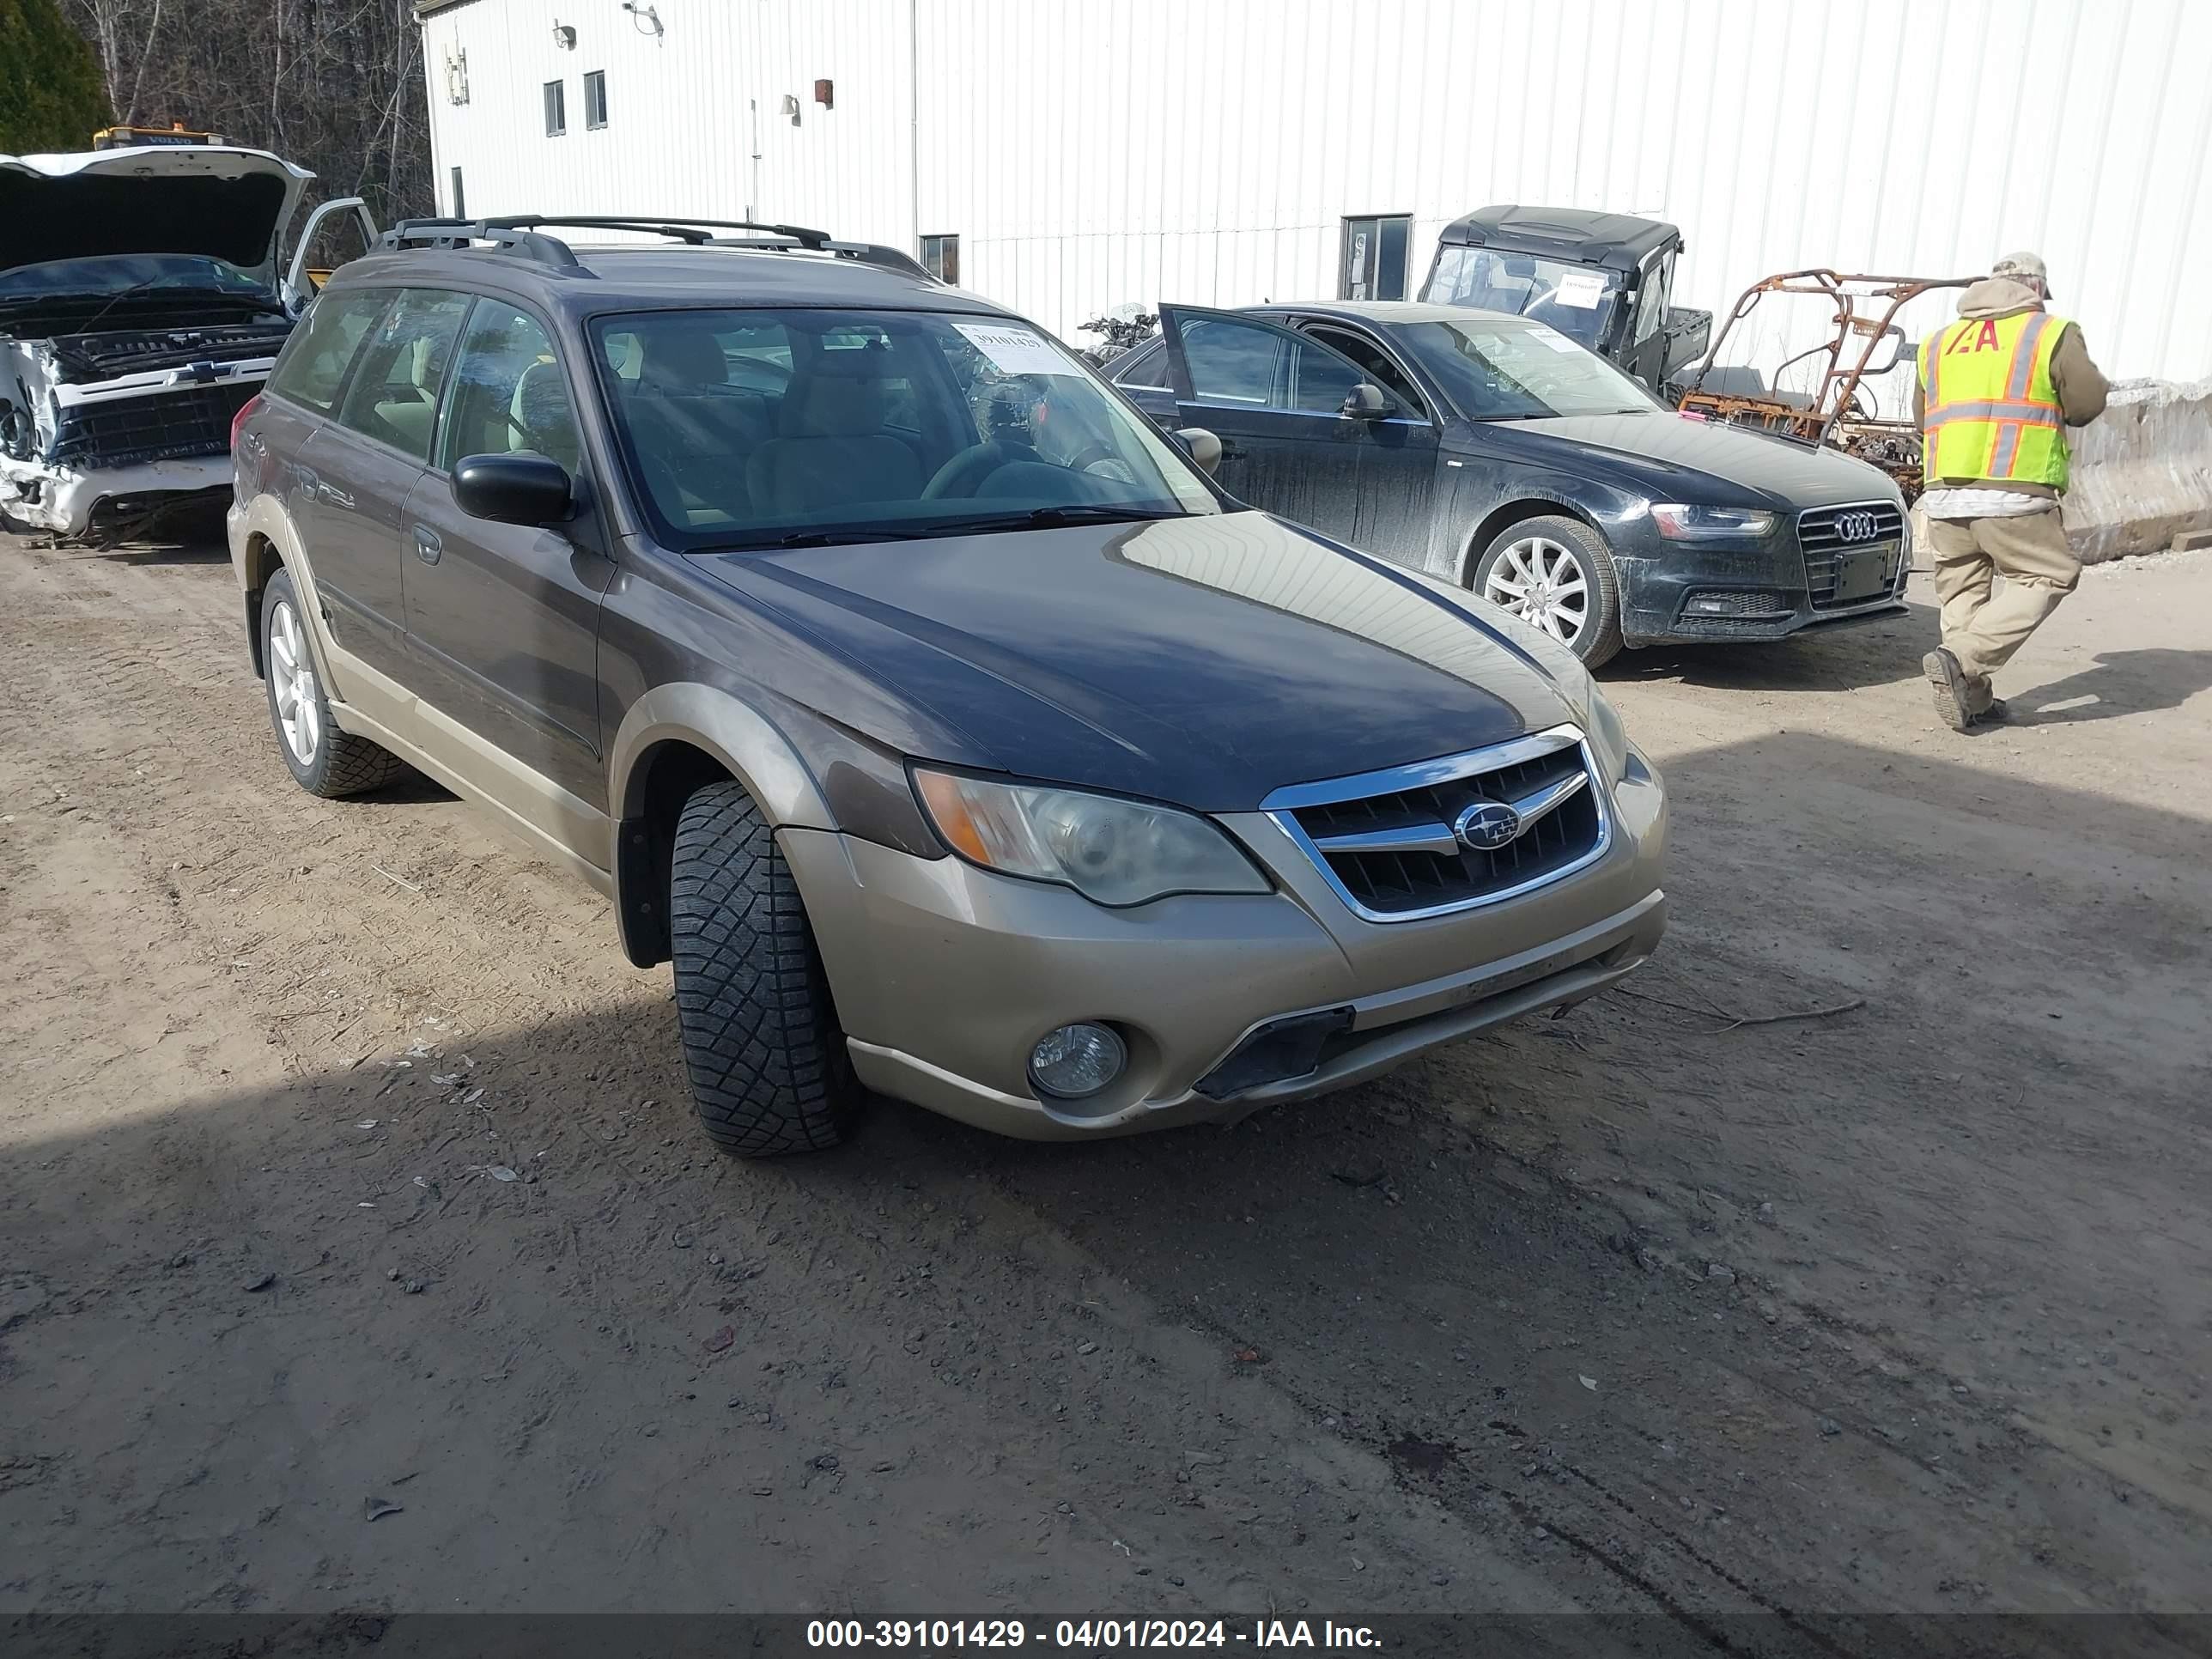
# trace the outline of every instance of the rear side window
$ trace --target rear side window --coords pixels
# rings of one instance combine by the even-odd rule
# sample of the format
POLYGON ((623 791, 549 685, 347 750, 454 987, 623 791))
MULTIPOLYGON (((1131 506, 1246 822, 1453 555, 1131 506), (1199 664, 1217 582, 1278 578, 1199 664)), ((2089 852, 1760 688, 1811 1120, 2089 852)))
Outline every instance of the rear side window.
POLYGON ((440 389, 471 295, 432 289, 403 289, 360 352, 360 362, 347 386, 338 420, 346 428, 391 446, 417 460, 428 459, 436 417, 440 389))
POLYGON ((392 297, 391 290, 370 289, 328 295, 315 301, 266 382, 270 392, 321 413, 329 413, 359 346, 392 297))
POLYGON ((452 384, 439 464, 448 470, 465 456, 528 452, 550 458, 574 474, 580 470, 580 440, 562 372, 547 331, 536 319, 505 303, 484 299, 471 315, 452 384))

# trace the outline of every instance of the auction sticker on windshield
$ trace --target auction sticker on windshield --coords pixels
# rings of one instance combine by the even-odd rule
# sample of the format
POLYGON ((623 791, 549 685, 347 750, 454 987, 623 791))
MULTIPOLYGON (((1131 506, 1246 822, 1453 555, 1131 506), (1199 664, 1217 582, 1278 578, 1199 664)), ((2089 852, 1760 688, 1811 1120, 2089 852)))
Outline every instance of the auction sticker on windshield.
POLYGON ((954 327, 1000 372, 1010 374, 1073 375, 1081 371, 1033 331, 1016 326, 955 323, 954 327))
POLYGON ((1528 331, 1544 344, 1555 352, 1571 354, 1582 349, 1571 338, 1539 323, 1532 326, 1528 331))
POLYGON ((1582 309, 1594 309, 1599 305, 1606 292, 1606 283, 1600 274, 1589 272, 1570 272, 1563 275, 1559 283, 1556 297, 1559 304, 1582 309))

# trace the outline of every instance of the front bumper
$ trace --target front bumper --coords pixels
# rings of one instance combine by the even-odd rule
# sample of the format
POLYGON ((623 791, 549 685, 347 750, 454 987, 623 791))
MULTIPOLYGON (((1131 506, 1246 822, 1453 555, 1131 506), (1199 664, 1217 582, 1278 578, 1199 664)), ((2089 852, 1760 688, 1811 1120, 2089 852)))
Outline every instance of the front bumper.
POLYGON ((120 467, 70 468, 0 459, 0 513, 64 539, 96 539, 128 533, 167 511, 219 508, 231 498, 232 461, 225 455, 156 461, 120 467))
POLYGON ((1611 793, 1613 835, 1602 859, 1571 876, 1503 903, 1421 920, 1376 924, 1356 917, 1308 855, 1264 812, 1221 819, 1272 872, 1279 890, 1264 896, 1177 896, 1121 912, 1097 906, 1068 889, 991 875, 950 857, 928 860, 830 831, 784 829, 779 837, 807 907, 857 1073, 870 1087, 1001 1133, 1031 1139, 1081 1139, 1223 1119, 1362 1081, 1425 1050, 1525 1013, 1573 1004, 1628 973, 1652 952, 1664 928, 1665 797, 1659 779, 1639 755, 1611 793), (1102 1094, 1080 1102, 1041 1100, 1026 1083, 1026 1058, 1039 1036, 1060 1024, 1089 1018, 1113 1023, 1128 1045, 1129 1068, 1102 1094), (1256 1032, 1299 1015, 1350 1012, 1309 1072, 1269 1078, 1263 1068, 1224 1066, 1256 1032))
POLYGON ((1795 529, 1785 528, 1759 543, 1737 545, 1667 542, 1653 532, 1617 555, 1624 638, 1630 646, 1691 642, 1780 640, 1805 630, 1863 622, 1901 612, 1911 562, 1909 534, 1899 539, 1884 590, 1856 604, 1817 603, 1795 529))

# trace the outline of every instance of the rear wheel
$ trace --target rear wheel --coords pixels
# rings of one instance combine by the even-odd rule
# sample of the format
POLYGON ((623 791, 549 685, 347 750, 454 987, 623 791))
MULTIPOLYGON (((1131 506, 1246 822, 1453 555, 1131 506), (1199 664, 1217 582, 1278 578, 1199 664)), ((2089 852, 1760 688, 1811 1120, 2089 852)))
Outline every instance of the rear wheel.
POLYGON ((312 793, 325 798, 340 798, 379 787, 406 771, 404 763, 371 740, 341 731, 331 719, 310 647, 301 601, 289 572, 279 570, 264 592, 261 618, 268 700, 279 752, 297 782, 312 793))
POLYGON ((828 1149, 843 1139, 860 1096, 801 898, 772 830, 741 785, 720 781, 693 793, 678 819, 671 869, 671 942, 679 1025, 695 1103, 706 1133, 724 1151, 750 1158, 828 1149))
POLYGON ((1617 572, 1604 539, 1587 524, 1565 515, 1550 515, 1521 521, 1499 532, 1479 558, 1471 586, 1479 596, 1516 615, 1571 648, 1587 667, 1595 668, 1623 648, 1617 572))

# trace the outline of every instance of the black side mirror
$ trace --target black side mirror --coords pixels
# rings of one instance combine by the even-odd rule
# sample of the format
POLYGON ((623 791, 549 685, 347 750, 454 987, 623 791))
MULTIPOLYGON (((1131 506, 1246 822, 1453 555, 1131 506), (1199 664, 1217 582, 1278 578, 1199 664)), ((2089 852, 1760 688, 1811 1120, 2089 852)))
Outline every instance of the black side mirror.
POLYGON ((529 526, 544 526, 562 522, 573 515, 575 489, 568 473, 559 464, 542 456, 525 453, 478 454, 462 459, 453 470, 453 490, 457 505, 471 517, 529 526))
POLYGON ((1352 386, 1340 406, 1340 413, 1344 417, 1362 420, 1375 420, 1383 418, 1395 412, 1395 404, 1380 387, 1367 382, 1358 382, 1352 386))

